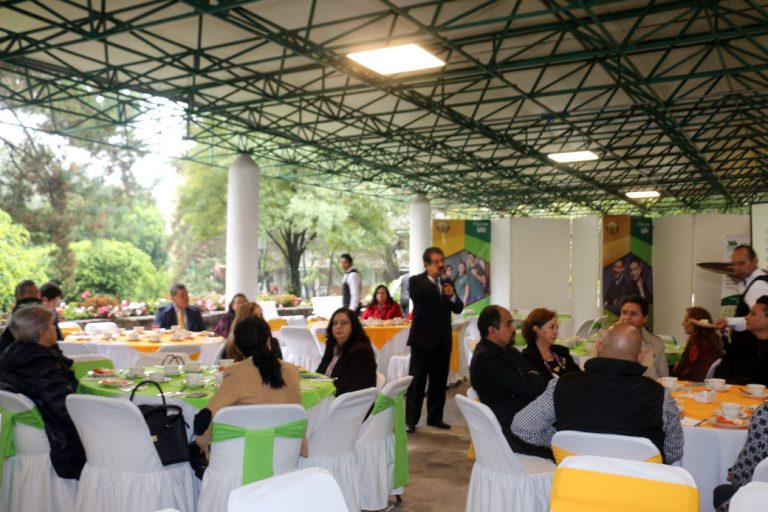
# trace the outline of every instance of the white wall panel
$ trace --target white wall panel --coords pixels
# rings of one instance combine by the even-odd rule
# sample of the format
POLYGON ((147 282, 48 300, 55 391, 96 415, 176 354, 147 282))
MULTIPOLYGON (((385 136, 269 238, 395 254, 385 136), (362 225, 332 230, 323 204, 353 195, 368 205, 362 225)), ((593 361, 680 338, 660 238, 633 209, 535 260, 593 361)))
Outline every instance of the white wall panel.
POLYGON ((602 308, 599 301, 598 281, 600 273, 601 250, 600 241, 600 217, 595 216, 591 217, 576 218, 572 220, 572 266, 571 303, 570 310, 574 320, 573 325, 576 330, 583 321, 601 316, 602 308))
POLYGON ((681 343, 685 343, 686 337, 681 323, 686 309, 692 305, 694 262, 693 250, 694 240, 694 215, 677 215, 653 219, 653 263, 654 331, 659 334, 672 335, 681 343))
POLYGON ((500 218, 491 220, 491 272, 491 304, 496 304, 509 309, 512 303, 511 279, 512 265, 511 257, 512 237, 512 218, 500 218))

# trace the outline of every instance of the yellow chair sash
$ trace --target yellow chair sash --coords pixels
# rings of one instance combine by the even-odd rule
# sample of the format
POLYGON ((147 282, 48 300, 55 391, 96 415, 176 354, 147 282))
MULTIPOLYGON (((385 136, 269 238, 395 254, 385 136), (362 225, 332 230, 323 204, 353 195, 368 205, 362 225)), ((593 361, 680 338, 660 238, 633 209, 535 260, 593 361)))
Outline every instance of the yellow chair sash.
POLYGON ((553 481, 550 508, 550 512, 614 512, 618 510, 625 512, 698 512, 698 493, 695 488, 686 485, 653 480, 572 468, 558 468, 555 473, 553 481))
MULTIPOLYGON (((557 446, 553 445, 551 446, 555 461, 555 463, 559 465, 563 459, 570 456, 579 455, 557 446)), ((661 464, 663 461, 661 454, 657 452, 657 454, 644 460, 646 462, 657 463, 661 464)))
POLYGON ((17 424, 22 424, 40 429, 44 429, 44 424, 41 416, 37 408, 30 409, 17 412, 13 412, 1 407, 0 408, 0 483, 2 483, 4 464, 6 458, 14 456, 16 452, 13 436, 14 426, 17 424))
POLYGON ((394 471, 393 488, 397 488, 402 487, 408 484, 409 476, 407 441, 406 427, 405 422, 404 397, 407 390, 405 390, 396 397, 391 398, 379 393, 372 409, 371 415, 375 415, 391 407, 394 407, 395 460, 394 461, 394 471))
POLYGON ((307 420, 303 419, 273 427, 258 429, 248 429, 236 426, 213 422, 211 442, 218 442, 245 437, 243 460, 243 474, 242 481, 243 485, 273 476, 273 463, 274 441, 275 437, 292 438, 301 439, 304 435, 307 425, 307 420))

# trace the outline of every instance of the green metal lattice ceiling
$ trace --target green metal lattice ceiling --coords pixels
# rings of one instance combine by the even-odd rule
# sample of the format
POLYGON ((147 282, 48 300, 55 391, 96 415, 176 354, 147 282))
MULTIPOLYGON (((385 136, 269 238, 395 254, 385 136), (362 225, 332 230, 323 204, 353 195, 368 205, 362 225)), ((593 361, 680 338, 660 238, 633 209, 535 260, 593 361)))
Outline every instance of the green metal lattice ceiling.
POLYGON ((768 198, 768 2, 753 0, 602 1, 526 0, 487 1, 387 0, 143 0, 17 0, 2 2, 0 9, 0 68, 18 78, 0 83, 0 104, 8 108, 30 105, 62 113, 66 100, 98 94, 108 98, 103 107, 83 106, 79 122, 53 123, 50 131, 83 138, 106 125, 129 123, 152 106, 149 96, 161 96, 182 103, 190 137, 203 149, 189 157, 204 159, 212 145, 220 155, 248 150, 265 167, 285 178, 313 182, 362 183, 384 193, 426 192, 437 205, 512 213, 646 212, 732 210, 768 198), (345 58, 349 52, 416 41, 448 63, 440 70, 381 77, 345 58), (549 161, 547 153, 584 149, 600 154, 599 161, 564 165, 549 161), (625 191, 653 188, 663 195, 652 203, 626 199, 625 191))

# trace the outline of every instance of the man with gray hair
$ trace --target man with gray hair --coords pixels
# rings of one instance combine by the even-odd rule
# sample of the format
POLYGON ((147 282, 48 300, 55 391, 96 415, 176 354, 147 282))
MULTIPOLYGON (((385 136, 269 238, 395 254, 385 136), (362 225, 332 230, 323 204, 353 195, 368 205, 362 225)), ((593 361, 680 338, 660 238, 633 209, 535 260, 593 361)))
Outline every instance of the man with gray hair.
POLYGON ((559 430, 573 430, 585 432, 614 434, 648 438, 659 450, 665 463, 673 463, 683 456, 683 435, 678 409, 668 390, 654 380, 643 375, 646 367, 639 363, 644 359, 640 330, 628 323, 617 323, 608 330, 603 340, 597 343, 597 357, 586 362, 584 372, 571 373, 550 381, 544 393, 517 414, 512 423, 512 433, 527 442, 539 446, 550 446, 553 434, 559 430))
POLYGON ((66 396, 75 392, 77 381, 70 367, 72 362, 58 353, 54 348, 57 342, 54 321, 54 312, 41 305, 21 306, 12 316, 8 326, 15 339, 0 356, 0 389, 24 395, 34 402, 42 417, 51 449, 50 456, 52 466, 60 478, 78 478, 85 463, 85 453, 78 434, 65 406, 66 396))

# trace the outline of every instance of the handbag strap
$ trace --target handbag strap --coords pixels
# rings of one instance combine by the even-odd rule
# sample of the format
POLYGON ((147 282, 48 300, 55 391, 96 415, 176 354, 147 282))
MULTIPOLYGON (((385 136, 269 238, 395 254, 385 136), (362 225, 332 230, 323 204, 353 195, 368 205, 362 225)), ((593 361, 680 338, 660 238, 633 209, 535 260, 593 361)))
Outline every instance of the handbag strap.
POLYGON ((133 399, 136 392, 142 385, 146 384, 150 384, 156 386, 160 393, 162 399, 162 403, 164 407, 166 404, 166 400, 163 391, 161 387, 158 383, 151 380, 143 380, 135 386, 131 392, 129 400, 133 403, 133 399))
POLYGON ((165 356, 161 363, 162 365, 169 364, 179 364, 183 366, 184 362, 183 358, 182 358, 177 355, 173 354, 168 354, 170 355, 165 356))

